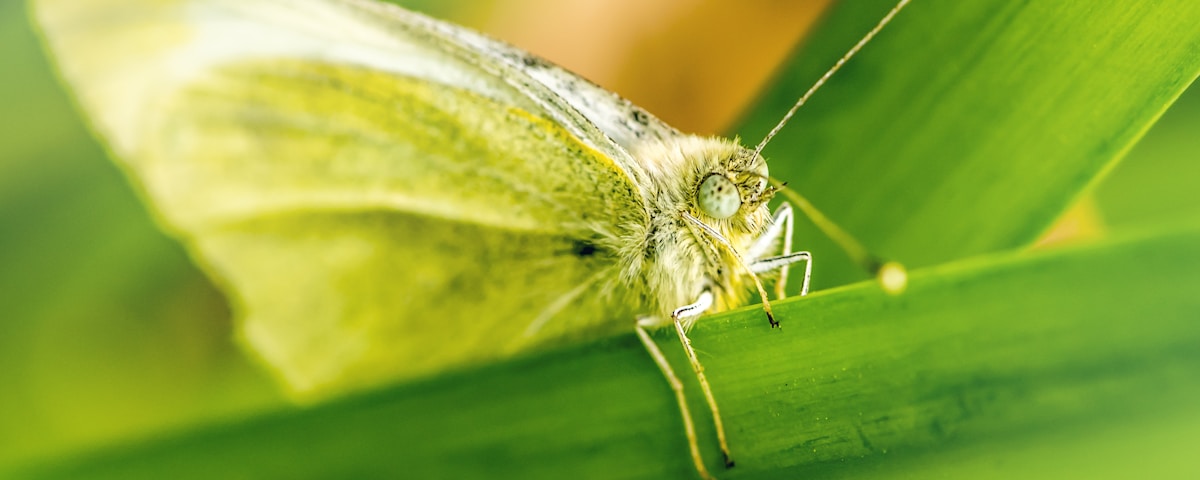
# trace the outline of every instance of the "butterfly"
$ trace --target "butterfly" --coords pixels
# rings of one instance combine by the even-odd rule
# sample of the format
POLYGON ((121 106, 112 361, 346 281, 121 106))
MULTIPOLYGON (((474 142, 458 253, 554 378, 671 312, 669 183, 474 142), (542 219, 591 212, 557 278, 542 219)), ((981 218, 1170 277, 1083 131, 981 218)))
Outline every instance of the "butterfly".
MULTIPOLYGON (((804 264, 800 295, 807 294, 812 256, 792 248, 793 207, 786 202, 773 211, 767 204, 781 192, 851 249, 862 248, 770 175, 760 150, 813 91, 814 87, 755 150, 730 139, 683 134, 634 104, 541 58, 467 29, 373 0, 37 0, 35 15, 49 49, 94 129, 169 231, 178 237, 235 305, 241 338, 299 397, 318 398, 496 359, 539 348, 635 330, 669 381, 678 400, 696 469, 707 477, 681 384, 648 330, 673 325, 700 379, 728 465, 732 465, 715 401, 685 332, 700 315, 744 305, 757 290, 771 325, 776 325, 761 276, 773 276, 781 298, 791 265, 804 264)), ((878 261, 863 250, 859 255, 872 271, 897 275, 898 266, 878 261)), ((903 0, 846 58, 868 41, 905 4, 903 0)))

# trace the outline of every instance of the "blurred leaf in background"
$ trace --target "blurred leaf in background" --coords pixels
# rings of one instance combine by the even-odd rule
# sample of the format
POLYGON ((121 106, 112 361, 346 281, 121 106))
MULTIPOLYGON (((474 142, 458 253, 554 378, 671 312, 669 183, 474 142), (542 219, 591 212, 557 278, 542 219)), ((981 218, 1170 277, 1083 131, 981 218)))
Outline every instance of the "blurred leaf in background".
MULTIPOLYGON (((1025 247, 1045 232, 1064 211, 1095 186, 1195 76, 1195 37, 1188 35, 1190 14, 1157 2, 1129 2, 1099 10, 1055 2, 969 2, 918 1, 897 20, 904 25, 882 33, 880 42, 867 49, 810 102, 764 153, 773 160, 772 173, 786 180, 872 249, 914 268, 985 253, 1025 247), (1131 42, 1114 27, 1142 40, 1131 42)), ((859 37, 893 2, 863 1, 842 3, 838 9, 859 22, 859 27, 818 30, 803 55, 792 60, 737 131, 752 139, 775 123, 797 91, 810 84, 859 37)), ((864 278, 831 243, 802 221, 797 239, 814 252, 814 285, 829 287, 864 278)))
POLYGON ((1195 182, 1200 178, 1200 103, 1200 90, 1193 86, 1180 97, 1120 164, 1109 173, 1097 189, 1095 196, 1104 223, 1113 228, 1143 228, 1200 217, 1200 189, 1195 182))
POLYGON ((275 389, 231 342, 229 310, 224 300, 186 257, 181 247, 158 231, 123 176, 87 132, 50 69, 28 23, 23 2, 5 2, 0 5, 0 57, 5 58, 5 74, 0 79, 0 241, 0 403, 0 464, 111 442, 259 410, 280 403, 275 389))

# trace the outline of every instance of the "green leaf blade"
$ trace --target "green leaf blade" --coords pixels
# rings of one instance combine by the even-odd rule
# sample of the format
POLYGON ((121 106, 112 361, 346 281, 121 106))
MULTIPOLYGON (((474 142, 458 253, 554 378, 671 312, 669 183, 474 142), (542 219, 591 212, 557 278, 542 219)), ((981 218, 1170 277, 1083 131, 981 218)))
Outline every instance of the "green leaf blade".
MULTIPOLYGON (((786 180, 873 249, 915 267, 1028 245, 1124 154, 1200 72, 1200 5, 1185 1, 1145 1, 1106 3, 917 1, 905 10, 804 108, 767 150, 774 175, 786 180)), ((753 141, 768 130, 789 103, 855 41, 893 2, 845 2, 815 37, 826 41, 803 50, 738 131, 753 141)), ((816 283, 829 286, 860 278, 829 243, 810 234, 803 241, 821 264, 816 283)))
MULTIPOLYGON (((1088 247, 1029 256, 1004 255, 914 272, 910 291, 902 297, 887 297, 872 284, 860 284, 776 304, 783 330, 770 329, 757 309, 741 310, 707 319, 696 327, 692 335, 720 401, 739 466, 721 476, 731 478, 806 475, 896 476, 939 462, 939 452, 963 466, 948 475, 961 477, 997 469, 989 462, 996 442, 1020 453, 1022 444, 1044 442, 1063 431, 1105 432, 1109 425, 1137 425, 1140 418, 1174 412, 1192 419, 1200 396, 1199 298, 1191 294, 1200 283, 1192 267, 1200 262, 1200 225, 1088 247)), ((626 336, 601 344, 550 353, 299 411, 292 411, 27 472, 39 478, 152 478, 167 473, 204 478, 237 475, 256 477, 378 475, 423 478, 655 478, 690 475, 681 426, 667 387, 633 337, 626 336)), ((1056 471, 1058 459, 1042 455, 1043 464, 997 470, 1009 474, 1056 471)), ((686 367, 673 338, 660 338, 681 371, 686 367)), ((700 435, 706 452, 717 452, 705 422, 700 435)), ((1094 460, 1125 465, 1136 458, 1094 460)), ((691 384, 695 411, 705 411, 691 384)))

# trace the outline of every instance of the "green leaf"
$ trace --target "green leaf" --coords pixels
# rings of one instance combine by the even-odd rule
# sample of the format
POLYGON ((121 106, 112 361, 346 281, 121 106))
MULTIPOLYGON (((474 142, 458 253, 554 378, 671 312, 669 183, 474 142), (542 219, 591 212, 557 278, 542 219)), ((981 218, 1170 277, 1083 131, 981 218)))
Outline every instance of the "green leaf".
MULTIPOLYGON (((822 89, 766 150, 774 175, 788 182, 872 249, 911 266, 924 266, 972 255, 1029 245, 1060 213, 1119 159, 1200 72, 1200 3, 1189 0, 1102 2, 916 0, 822 89)), ((756 143, 794 100, 888 10, 894 1, 842 2, 807 48, 802 49, 739 130, 749 143, 756 143)), ((800 245, 815 252, 815 285, 837 285, 863 276, 810 227, 801 230, 800 245)))
POLYGON ((1200 136, 1195 134, 1200 123, 1200 87, 1187 90, 1147 135, 1097 188, 1096 197, 1105 223, 1115 227, 1152 225, 1175 219, 1200 217, 1200 189, 1196 188, 1196 179, 1200 177, 1200 162, 1196 161, 1200 146, 1200 136))
MULTIPOLYGON (((830 475, 902 476, 947 461, 965 468, 935 467, 958 479, 985 471, 1010 476, 1040 471, 1049 476, 1064 464, 1057 457, 1021 449, 1027 443, 1043 446, 1065 428, 1071 441, 1093 445, 1115 430, 1123 449, 1140 439, 1123 437, 1132 422, 1176 414, 1190 420, 1175 434, 1200 435, 1200 375, 1200 324, 1196 323, 1200 225, 1068 251, 1029 255, 1002 255, 913 272, 909 293, 899 297, 885 296, 873 283, 858 284, 776 304, 783 329, 770 329, 758 309, 747 309, 709 318, 692 332, 722 406, 738 465, 724 474, 729 478, 825 478, 830 475), (997 452, 1038 457, 1037 464, 991 465, 997 452)), ((292 411, 24 472, 38 478, 226 478, 360 477, 455 478, 638 478, 687 477, 691 468, 680 423, 668 389, 632 334, 604 343, 515 361, 302 411, 292 411)), ((1179 470, 1155 470, 1132 456, 1091 461, 1143 466, 1148 477, 1179 470)), ((1156 454, 1186 453, 1188 446, 1151 448, 1156 454)), ((716 452, 709 430, 701 432, 706 452, 716 452)), ((1171 464, 1157 467, 1196 470, 1195 465, 1171 464)))

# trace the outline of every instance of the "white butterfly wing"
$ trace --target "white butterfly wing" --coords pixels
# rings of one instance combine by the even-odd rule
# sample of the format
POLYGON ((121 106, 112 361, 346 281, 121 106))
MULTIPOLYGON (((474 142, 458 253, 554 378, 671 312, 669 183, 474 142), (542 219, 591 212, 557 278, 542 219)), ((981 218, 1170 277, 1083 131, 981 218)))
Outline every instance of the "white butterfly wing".
POLYGON ((619 274, 614 258, 647 223, 638 167, 627 151, 643 139, 678 135, 674 130, 588 82, 480 35, 384 4, 358 0, 296 1, 272 0, 38 0, 35 14, 53 54, 95 127, 164 218, 240 306, 245 337, 299 392, 328 393, 500 356, 533 341, 523 336, 532 331, 542 340, 626 330, 612 318, 631 318, 646 299, 614 289, 619 274))
MULTIPOLYGON (((415 25, 420 25, 446 42, 448 47, 461 50, 462 55, 478 59, 480 63, 498 62, 500 73, 520 72, 518 83, 529 87, 528 91, 532 97, 548 99, 545 106, 550 110, 563 110, 562 101, 585 119, 585 124, 576 126, 582 132, 594 126, 625 151, 634 151, 642 142, 671 140, 684 135, 631 102, 575 74, 520 49, 469 30, 420 15, 408 13, 408 21, 415 25), (547 90, 554 95, 544 95, 547 90)), ((568 123, 578 122, 578 118, 564 113, 559 119, 568 123)))

